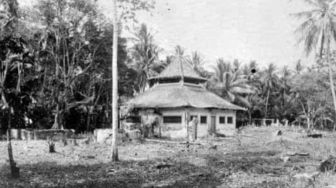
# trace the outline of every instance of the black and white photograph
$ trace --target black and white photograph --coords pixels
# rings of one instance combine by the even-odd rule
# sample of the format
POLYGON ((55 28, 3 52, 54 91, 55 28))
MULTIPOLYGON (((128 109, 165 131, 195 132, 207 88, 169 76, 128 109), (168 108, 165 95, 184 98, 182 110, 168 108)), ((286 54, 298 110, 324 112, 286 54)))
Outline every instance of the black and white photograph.
POLYGON ((0 188, 336 188, 336 0, 0 0, 0 188))

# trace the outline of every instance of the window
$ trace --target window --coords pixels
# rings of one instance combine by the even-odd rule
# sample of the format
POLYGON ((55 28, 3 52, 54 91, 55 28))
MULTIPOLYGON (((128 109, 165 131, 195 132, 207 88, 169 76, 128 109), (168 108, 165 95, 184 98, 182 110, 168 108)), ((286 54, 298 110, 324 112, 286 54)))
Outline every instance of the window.
POLYGON ((269 126, 272 124, 272 120, 268 119, 266 119, 265 122, 266 125, 269 126))
POLYGON ((181 116, 164 116, 163 119, 163 123, 181 123, 182 121, 182 120, 181 116))
POLYGON ((220 116, 219 119, 219 123, 221 124, 225 124, 225 116, 220 116))
POLYGON ((231 117, 227 117, 227 120, 228 124, 232 124, 233 122, 233 117, 229 116, 231 117))
POLYGON ((194 118, 197 119, 198 119, 198 116, 196 115, 190 115, 190 121, 194 119, 194 118))
POLYGON ((126 122, 129 123, 141 123, 141 118, 138 116, 129 116, 127 117, 126 118, 126 122))
POLYGON ((200 121, 201 124, 207 124, 207 116, 201 116, 200 121))

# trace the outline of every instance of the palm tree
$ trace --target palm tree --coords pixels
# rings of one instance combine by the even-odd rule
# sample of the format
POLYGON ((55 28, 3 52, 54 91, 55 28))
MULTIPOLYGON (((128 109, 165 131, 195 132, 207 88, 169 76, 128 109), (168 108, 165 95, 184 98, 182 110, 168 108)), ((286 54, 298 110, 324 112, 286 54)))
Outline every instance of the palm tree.
POLYGON ((258 67, 257 69, 257 63, 254 61, 250 61, 249 63, 244 65, 241 70, 242 74, 243 74, 247 77, 250 82, 250 83, 254 83, 258 80, 254 79, 258 75, 257 71, 258 67))
POLYGON ((252 113, 255 111, 261 111, 261 110, 263 107, 263 103, 262 99, 258 93, 261 91, 261 87, 262 85, 260 81, 260 75, 257 71, 257 65, 256 61, 251 61, 247 64, 245 64, 241 70, 242 74, 245 75, 248 81, 248 83, 254 91, 254 93, 247 96, 248 103, 250 104, 250 107, 248 107, 248 111, 247 111, 249 119, 249 124, 253 123, 252 122, 252 113))
POLYGON ((147 85, 147 80, 148 78, 156 75, 158 73, 154 70, 157 69, 160 65, 158 59, 160 49, 155 43, 154 39, 152 35, 148 30, 147 26, 143 23, 133 39, 135 43, 133 47, 132 48, 132 56, 134 60, 131 65, 133 69, 137 70, 137 77, 139 88, 140 89, 138 89, 140 93, 144 91, 147 85))
POLYGON ((175 46, 175 50, 174 48, 175 52, 175 57, 180 57, 184 56, 185 52, 185 50, 182 46, 179 45, 175 46))
POLYGON ((267 69, 265 70, 264 71, 262 76, 261 77, 261 81, 263 84, 263 88, 264 92, 266 92, 265 112, 265 118, 267 118, 268 114, 269 99, 270 97, 271 92, 278 84, 279 79, 277 75, 276 74, 276 67, 273 63, 269 64, 267 69))
POLYGON ((246 95, 254 93, 254 91, 250 85, 248 84, 248 80, 245 75, 242 74, 238 71, 234 71, 230 69, 231 65, 229 62, 225 62, 221 59, 220 59, 217 64, 217 65, 214 69, 214 74, 210 80, 209 85, 209 89, 212 90, 219 95, 228 100, 232 102, 238 102, 243 104, 249 108, 250 104, 247 100, 246 95))
MULTIPOLYGON (((320 58, 324 58, 328 65, 328 69, 330 86, 331 91, 333 100, 335 113, 336 113, 336 97, 334 85, 333 76, 331 57, 331 50, 332 42, 334 45, 336 38, 336 26, 335 1, 331 0, 304 0, 308 4, 313 8, 311 10, 297 13, 294 15, 299 18, 304 20, 301 24, 296 31, 301 33, 299 40, 299 42, 304 44, 305 51, 308 56, 313 50, 317 50, 317 54, 320 58), (325 57, 322 56, 325 55, 325 57)), ((334 124, 334 131, 336 127, 334 124)))
POLYGON ((221 58, 220 57, 217 61, 217 66, 215 68, 216 72, 218 69, 218 71, 223 72, 229 72, 233 71, 232 68, 231 62, 228 62, 221 58))
POLYGON ((200 75, 205 78, 209 77, 209 73, 203 68, 205 62, 204 61, 204 60, 199 52, 195 51, 193 53, 192 51, 191 57, 187 59, 187 63, 188 61, 192 66, 195 71, 200 75))
POLYGON ((204 63, 203 59, 200 54, 199 52, 195 51, 193 53, 192 51, 191 57, 187 59, 187 62, 191 64, 194 70, 199 73, 202 72, 199 70, 201 70, 204 63))
POLYGON ((234 71, 236 71, 240 70, 241 62, 239 62, 236 58, 233 62, 233 67, 234 71))
POLYGON ((191 58, 188 59, 188 61, 192 66, 193 64, 193 68, 196 70, 200 68, 202 65, 203 67, 204 62, 203 58, 202 58, 200 53, 196 51, 195 51, 193 52, 192 53, 191 58))
POLYGON ((280 82, 282 86, 282 88, 280 89, 288 90, 289 88, 288 82, 291 76, 291 70, 287 67, 289 66, 285 66, 281 69, 280 74, 280 82))
POLYGON ((287 67, 289 66, 285 66, 280 70, 279 75, 279 80, 277 93, 275 101, 276 101, 276 104, 273 111, 278 116, 276 117, 281 119, 284 118, 289 119, 287 118, 292 118, 293 114, 293 110, 295 106, 293 104, 294 97, 292 92, 291 91, 290 81, 292 80, 292 71, 287 67))

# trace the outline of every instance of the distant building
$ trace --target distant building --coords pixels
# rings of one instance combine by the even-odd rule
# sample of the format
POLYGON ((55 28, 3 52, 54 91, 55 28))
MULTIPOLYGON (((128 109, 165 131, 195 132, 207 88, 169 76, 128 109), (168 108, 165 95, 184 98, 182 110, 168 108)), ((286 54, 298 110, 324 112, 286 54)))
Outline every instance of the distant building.
POLYGON ((206 136, 213 133, 229 134, 235 131, 236 125, 236 110, 245 110, 245 109, 229 102, 206 89, 204 85, 206 80, 197 74, 189 63, 176 60, 169 64, 161 74, 148 80, 149 84, 149 89, 132 99, 129 103, 139 114, 144 119, 148 118, 153 112, 157 113, 161 118, 159 125, 158 134, 163 137, 174 138, 186 138, 188 133, 187 130, 187 124, 191 117, 198 117, 197 138, 206 136))

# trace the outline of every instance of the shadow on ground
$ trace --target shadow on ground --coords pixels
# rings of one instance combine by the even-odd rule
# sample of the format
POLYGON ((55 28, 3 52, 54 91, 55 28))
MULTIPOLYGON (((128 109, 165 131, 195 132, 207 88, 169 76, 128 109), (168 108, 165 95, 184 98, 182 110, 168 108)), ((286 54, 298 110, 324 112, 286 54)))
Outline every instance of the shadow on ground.
POLYGON ((202 168, 186 163, 182 163, 171 161, 122 161, 117 163, 105 163, 89 165, 74 165, 62 166, 52 162, 45 162, 34 164, 19 165, 21 173, 21 177, 17 180, 11 179, 8 177, 9 171, 9 167, 5 165, 0 168, 0 187, 67 187, 71 188, 80 187, 86 187, 90 188, 101 187, 128 187, 132 188, 137 187, 207 187, 214 187, 219 184, 220 180, 214 176, 214 173, 208 168, 202 168))
POLYGON ((264 188, 268 187, 277 188, 286 188, 293 187, 291 183, 295 183, 295 180, 289 178, 289 174, 303 170, 300 166, 309 160, 309 157, 294 157, 285 163, 281 157, 281 151, 276 151, 270 150, 268 151, 249 151, 235 152, 222 155, 212 155, 207 156, 207 166, 214 166, 218 169, 225 169, 227 172, 226 177, 220 187, 231 187, 234 183, 241 184, 238 186, 236 185, 232 187, 249 188, 264 188))
POLYGON ((217 166, 218 168, 225 169, 231 173, 242 172, 257 174, 268 174, 281 175, 286 173, 286 169, 283 168, 283 163, 282 159, 277 156, 279 152, 273 151, 267 151, 263 152, 239 152, 228 154, 222 156, 214 155, 207 157, 209 167, 210 166, 217 166))

